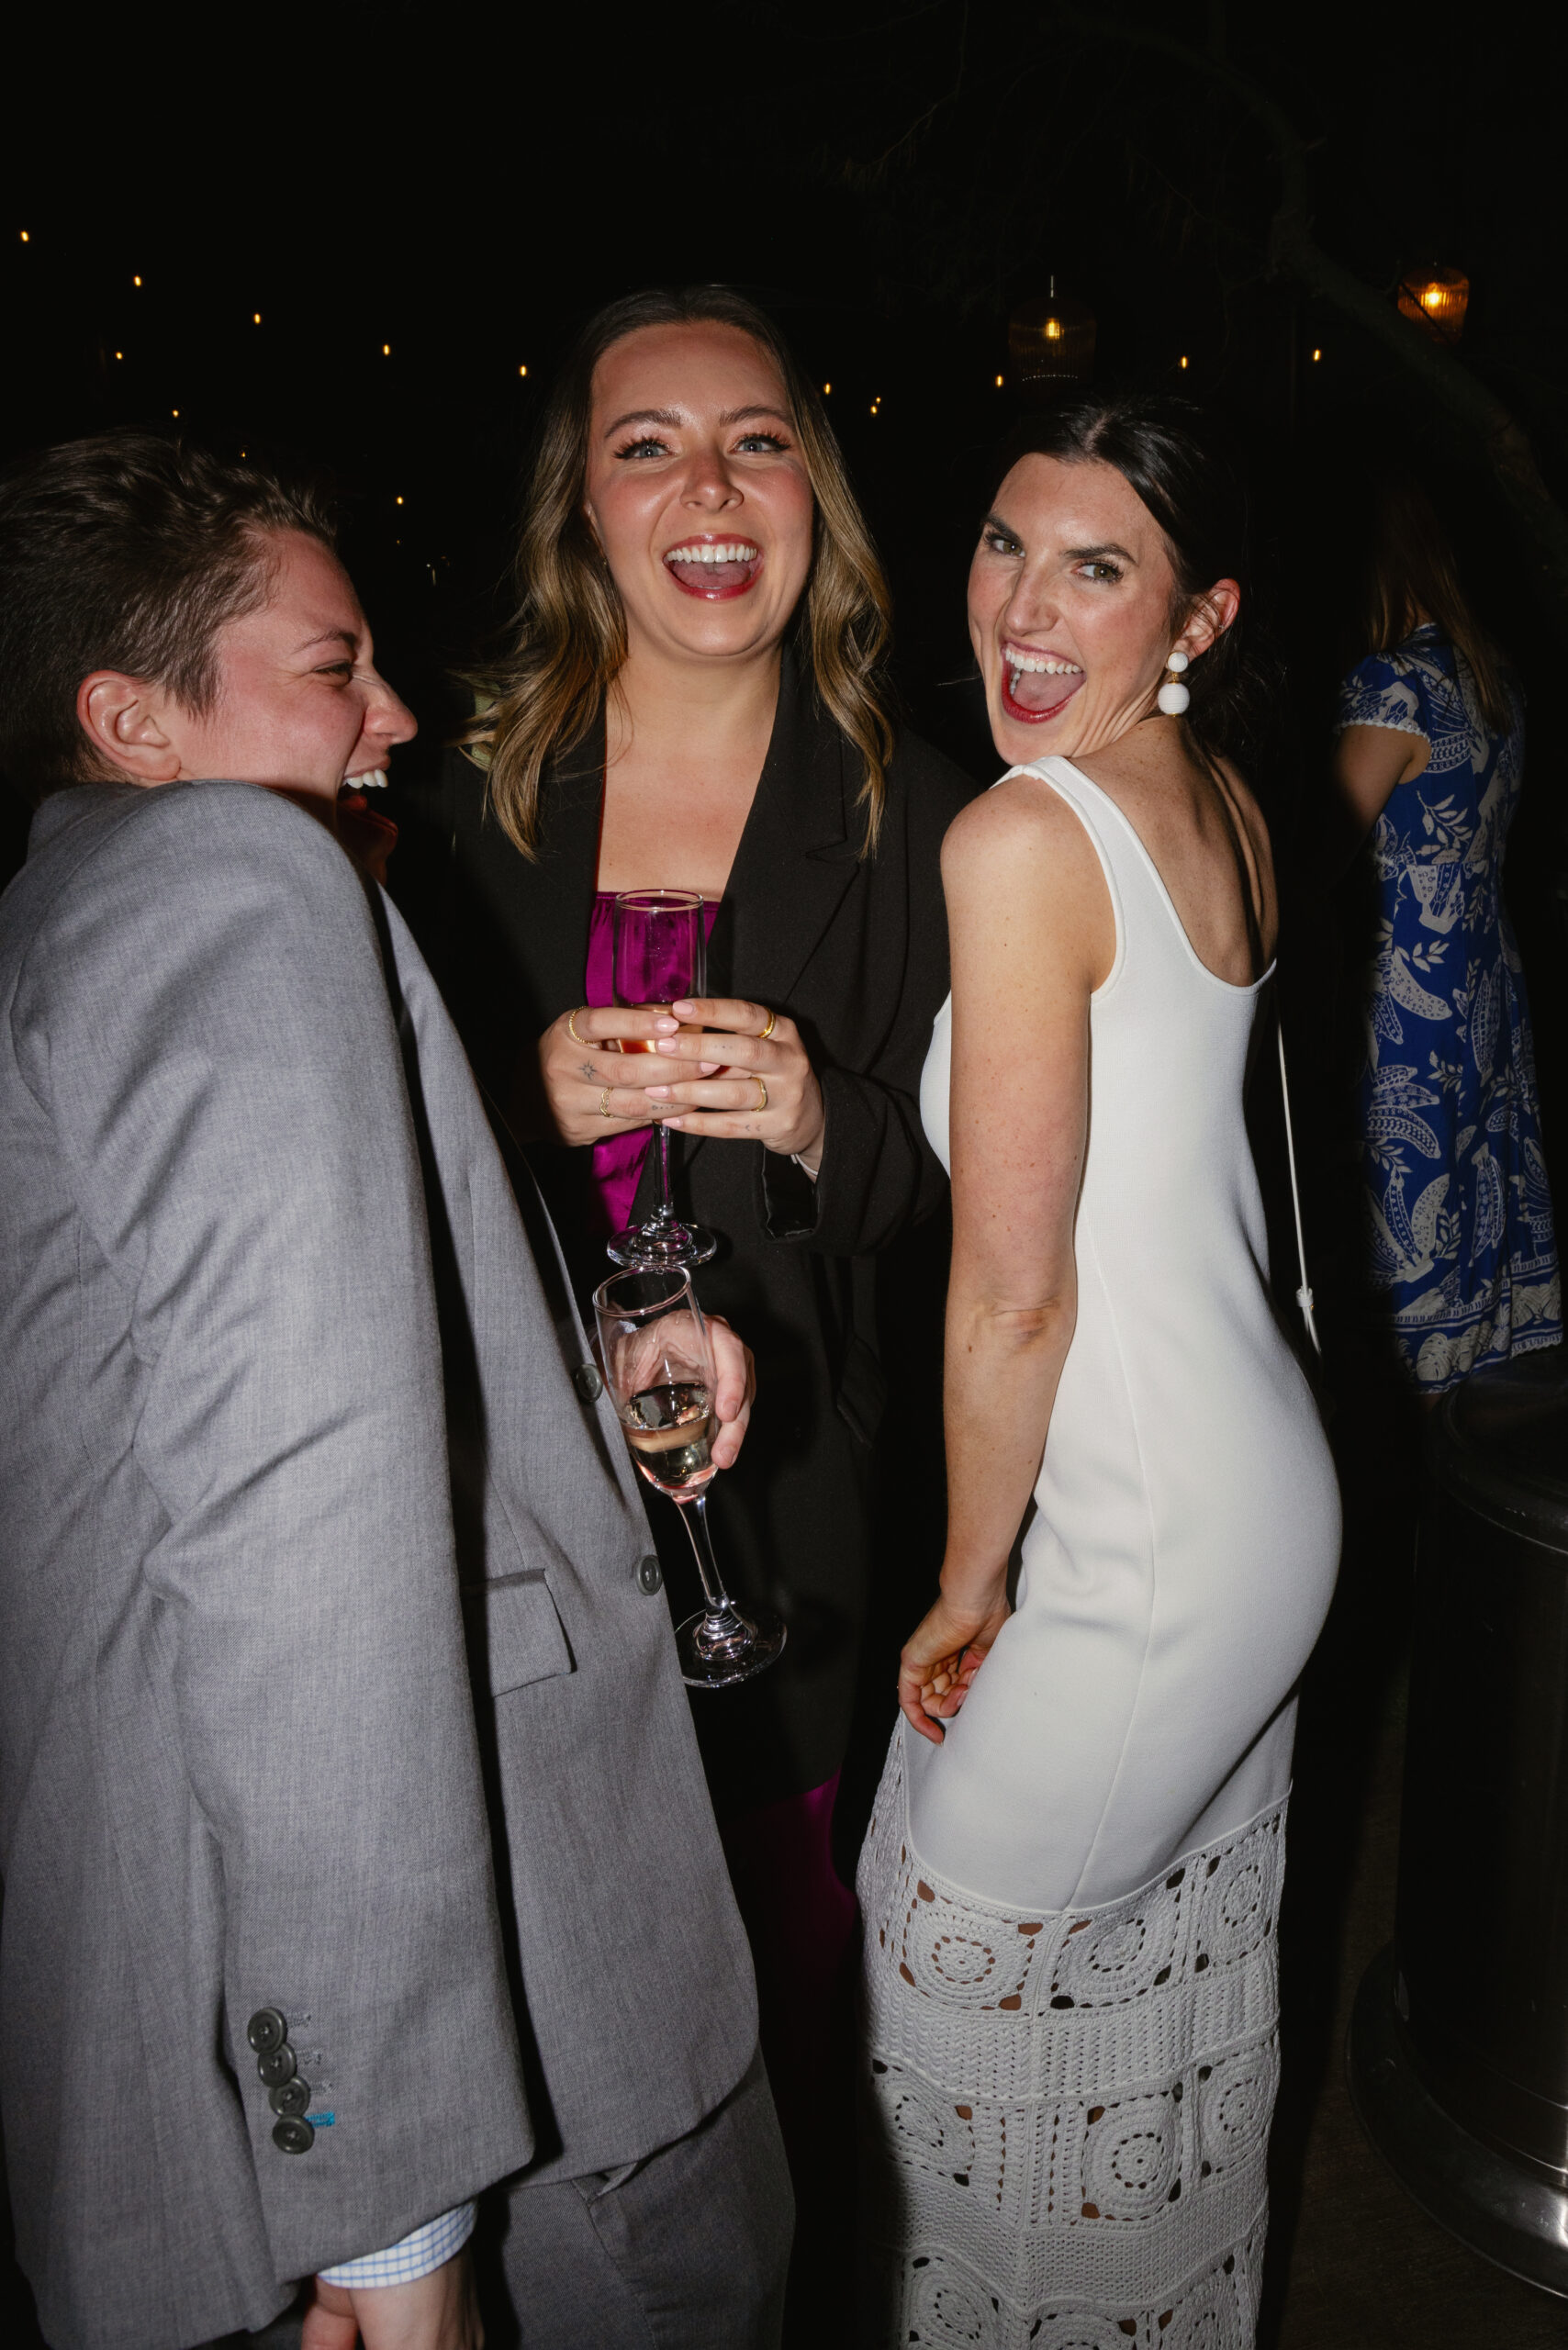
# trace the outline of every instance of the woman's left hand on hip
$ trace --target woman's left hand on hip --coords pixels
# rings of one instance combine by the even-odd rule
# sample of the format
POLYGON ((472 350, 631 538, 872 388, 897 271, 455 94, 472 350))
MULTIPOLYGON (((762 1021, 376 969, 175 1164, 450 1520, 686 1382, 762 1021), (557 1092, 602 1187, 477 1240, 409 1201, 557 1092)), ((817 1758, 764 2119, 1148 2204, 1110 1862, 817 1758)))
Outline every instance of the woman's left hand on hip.
POLYGON ((673 1107, 663 1122, 673 1130, 700 1136, 760 1141, 772 1152, 801 1158, 814 1172, 820 1161, 825 1120, 821 1089, 794 1022, 758 1004, 733 999, 690 999, 673 1004, 668 1035, 659 1035, 660 1056, 719 1068, 711 1077, 693 1072, 691 1080, 646 1088, 651 1102, 673 1107))

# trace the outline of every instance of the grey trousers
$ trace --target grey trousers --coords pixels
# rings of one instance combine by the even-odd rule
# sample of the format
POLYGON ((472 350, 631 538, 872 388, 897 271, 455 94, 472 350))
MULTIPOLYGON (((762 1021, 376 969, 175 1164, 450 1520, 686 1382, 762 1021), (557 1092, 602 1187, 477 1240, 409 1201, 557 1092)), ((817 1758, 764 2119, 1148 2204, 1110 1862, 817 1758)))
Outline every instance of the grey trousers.
POLYGON ((487 2340, 494 2350, 778 2350, 794 2217, 793 2195, 769 2087, 759 2053, 732 2095, 693 2132, 626 2170, 538 2185, 518 2184, 489 2198, 476 2239, 487 2340))

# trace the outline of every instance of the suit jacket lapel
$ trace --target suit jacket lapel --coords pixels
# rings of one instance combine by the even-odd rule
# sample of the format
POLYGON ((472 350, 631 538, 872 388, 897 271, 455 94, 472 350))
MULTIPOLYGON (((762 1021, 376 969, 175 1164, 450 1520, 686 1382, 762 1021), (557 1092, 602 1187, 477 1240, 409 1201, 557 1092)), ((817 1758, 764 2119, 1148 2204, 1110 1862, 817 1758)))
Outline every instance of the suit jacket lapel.
POLYGON ((786 1010, 793 986, 854 878, 858 860, 846 745, 838 730, 814 702, 791 651, 785 651, 773 736, 710 945, 709 993, 742 997, 786 1010))
POLYGON ((543 987, 545 1002, 581 1002, 591 909, 596 888, 602 803, 605 733, 602 711, 580 744, 551 766, 543 779, 539 866, 530 878, 527 899, 528 961, 543 987))

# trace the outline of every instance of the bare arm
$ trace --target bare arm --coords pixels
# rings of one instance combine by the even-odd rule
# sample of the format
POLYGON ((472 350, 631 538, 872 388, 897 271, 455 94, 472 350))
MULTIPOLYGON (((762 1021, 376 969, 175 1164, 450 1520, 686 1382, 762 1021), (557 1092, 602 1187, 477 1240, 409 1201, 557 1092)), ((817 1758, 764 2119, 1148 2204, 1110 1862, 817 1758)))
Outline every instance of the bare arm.
POLYGON ((1077 1309, 1073 1229, 1089 1123, 1089 998, 1114 960, 1114 916, 1094 849, 1076 817, 1048 787, 1025 775, 974 803, 955 823, 943 852, 953 971, 951 1132, 954 1240, 946 1319, 945 1394, 950 1516, 939 1600, 904 1648, 899 1684, 902 1709, 924 1736, 940 1740, 939 1722, 956 1713, 1007 1613, 1006 1563, 1037 1473, 1077 1309))
POLYGON ((1426 737, 1399 729, 1372 725, 1352 725, 1342 730, 1335 744, 1331 771, 1341 816, 1342 860, 1346 863, 1365 840, 1396 787, 1422 774, 1430 760, 1431 747, 1426 737))

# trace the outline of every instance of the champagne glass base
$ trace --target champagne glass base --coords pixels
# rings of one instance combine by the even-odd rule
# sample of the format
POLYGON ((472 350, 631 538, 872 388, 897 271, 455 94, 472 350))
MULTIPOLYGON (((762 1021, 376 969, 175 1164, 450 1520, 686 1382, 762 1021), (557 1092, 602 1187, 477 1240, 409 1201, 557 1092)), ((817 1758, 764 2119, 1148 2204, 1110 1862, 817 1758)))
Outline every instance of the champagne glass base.
POLYGON ((668 1225, 649 1224, 622 1230, 606 1244, 606 1254, 615 1265, 633 1270, 689 1267, 708 1262, 715 1254, 718 1243, 715 1236, 700 1227, 689 1227, 673 1219, 668 1225))
POLYGON ((760 1609, 748 1618, 732 1605, 720 1609, 699 1611, 678 1627, 676 1639, 682 1678, 688 1686, 716 1689, 751 1678, 776 1662, 786 1643, 787 1628, 782 1620, 769 1610, 760 1609))

